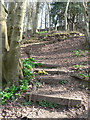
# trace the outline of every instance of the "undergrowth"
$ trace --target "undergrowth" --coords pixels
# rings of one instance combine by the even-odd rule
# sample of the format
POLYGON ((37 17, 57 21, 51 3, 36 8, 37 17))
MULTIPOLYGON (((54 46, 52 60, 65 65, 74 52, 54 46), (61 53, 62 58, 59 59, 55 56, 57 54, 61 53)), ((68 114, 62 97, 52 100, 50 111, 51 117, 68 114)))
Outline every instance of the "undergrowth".
POLYGON ((0 93, 1 103, 0 104, 6 103, 7 101, 11 101, 11 102, 15 100, 16 98, 20 96, 21 93, 26 91, 28 89, 28 85, 35 83, 36 85, 40 85, 40 82, 36 80, 37 81, 33 81, 34 77, 35 77, 35 73, 32 72, 32 68, 37 67, 35 66, 39 66, 43 65, 40 63, 36 63, 35 59, 30 57, 30 58, 27 59, 23 61, 23 65, 24 67, 23 71, 25 79, 23 80, 19 80, 20 84, 17 88, 14 84, 10 87, 5 88, 3 92, 2 90, 0 93))
MULTIPOLYGON (((73 66, 73 70, 76 71, 80 72, 79 73, 79 76, 84 79, 89 80, 90 80, 90 73, 89 73, 87 68, 86 68, 83 66, 87 63, 83 62, 79 65, 78 64, 73 66)), ((86 50, 85 51, 79 50, 73 50, 73 55, 77 57, 85 57, 85 59, 88 59, 88 52, 90 51, 86 50)))

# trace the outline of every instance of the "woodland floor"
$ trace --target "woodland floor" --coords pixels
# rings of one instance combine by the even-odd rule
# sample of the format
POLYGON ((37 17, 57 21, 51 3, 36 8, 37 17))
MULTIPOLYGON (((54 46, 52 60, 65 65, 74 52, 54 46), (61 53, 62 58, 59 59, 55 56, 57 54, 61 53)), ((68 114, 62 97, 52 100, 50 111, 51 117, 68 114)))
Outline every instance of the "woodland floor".
MULTIPOLYGON (((76 77, 71 77, 71 74, 75 73, 79 73, 81 71, 73 71, 73 66, 79 64, 79 66, 82 62, 86 63, 83 65, 83 69, 89 68, 88 67, 88 59, 86 58, 87 54, 83 56, 80 56, 76 57, 73 52, 73 50, 80 50, 84 51, 88 49, 85 46, 85 37, 83 36, 72 36, 65 39, 61 39, 60 36, 57 35, 60 33, 53 35, 53 33, 50 33, 51 36, 44 37, 44 35, 39 36, 35 37, 30 37, 30 40, 23 43, 21 47, 21 56, 23 60, 30 57, 34 57, 37 62, 44 64, 57 65, 57 66, 56 70, 55 68, 36 68, 32 70, 42 70, 49 71, 54 69, 54 72, 51 73, 45 76, 44 75, 38 76, 37 74, 36 78, 41 77, 43 82, 43 79, 46 79, 48 84, 47 85, 44 81, 40 88, 37 88, 36 93, 42 95, 40 94, 47 95, 51 95, 56 97, 77 98, 81 99, 81 103, 80 107, 74 107, 60 106, 59 104, 59 107, 55 109, 54 107, 53 109, 47 108, 43 108, 41 107, 36 103, 30 106, 30 107, 21 105, 25 102, 25 93, 20 96, 19 99, 18 99, 13 102, 3 106, 2 107, 0 111, 0 118, 4 117, 5 115, 5 118, 18 118, 18 119, 22 117, 32 118, 34 120, 34 118, 77 118, 77 119, 80 118, 88 118, 89 93, 88 86, 85 81, 82 80, 76 77), (53 84, 54 78, 58 80, 58 78, 63 79, 61 80, 65 80, 69 81, 67 83, 62 85, 57 83, 53 84), (55 71, 60 70, 67 72, 69 74, 63 74, 65 73, 60 74, 54 73, 55 71), (51 83, 48 83, 48 80, 50 77, 51 83), (45 78, 42 77, 47 77, 45 78), (6 110, 6 114, 5 112, 6 110)), ((31 91, 31 88, 29 88, 28 91, 31 91)))

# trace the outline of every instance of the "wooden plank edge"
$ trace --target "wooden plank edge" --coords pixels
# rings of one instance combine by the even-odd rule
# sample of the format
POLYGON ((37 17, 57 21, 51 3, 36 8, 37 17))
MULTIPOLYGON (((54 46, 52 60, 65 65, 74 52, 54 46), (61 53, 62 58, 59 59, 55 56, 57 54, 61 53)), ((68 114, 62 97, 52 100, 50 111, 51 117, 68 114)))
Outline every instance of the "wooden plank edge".
POLYGON ((56 97, 47 95, 37 94, 31 93, 33 94, 31 94, 27 92, 25 96, 27 100, 31 101, 31 100, 35 102, 37 101, 46 100, 48 102, 52 102, 50 101, 57 103, 55 104, 64 105, 70 107, 72 107, 76 105, 80 105, 79 106, 81 105, 81 101, 83 100, 75 98, 70 98, 56 97))

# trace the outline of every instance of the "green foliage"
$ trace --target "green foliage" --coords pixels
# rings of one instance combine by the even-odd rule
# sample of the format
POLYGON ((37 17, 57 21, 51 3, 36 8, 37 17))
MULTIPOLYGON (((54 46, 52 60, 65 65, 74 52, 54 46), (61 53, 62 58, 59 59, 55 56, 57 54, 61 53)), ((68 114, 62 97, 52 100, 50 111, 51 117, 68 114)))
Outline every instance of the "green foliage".
POLYGON ((63 85, 67 83, 69 81, 65 80, 61 80, 60 79, 59 84, 63 85))
POLYGON ((46 100, 41 100, 40 102, 39 100, 39 105, 43 107, 48 107, 52 109, 53 108, 57 108, 59 106, 57 104, 51 101, 52 102, 47 103, 46 100))
POLYGON ((82 62, 82 65, 85 65, 85 62, 82 62))
MULTIPOLYGON (((67 3, 68 2, 52 2, 51 5, 50 15, 52 19, 52 26, 53 24, 55 28, 55 26, 58 22, 59 20, 60 22, 64 20, 64 15, 67 3)), ((70 2, 69 4, 68 13, 68 17, 70 21, 71 24, 74 20, 75 19, 75 15, 76 16, 80 15, 78 14, 83 15, 81 6, 80 6, 78 2, 74 3, 76 2, 70 2)), ((64 30, 64 25, 60 28, 63 28, 64 30)))
POLYGON ((64 19, 64 15, 66 6, 66 2, 54 2, 50 5, 52 6, 50 11, 50 15, 52 19, 52 24, 56 25, 58 22, 58 21, 62 21, 64 19))
POLYGON ((81 107, 77 104, 73 106, 76 108, 80 108, 81 107))
POLYGON ((77 65, 79 64, 73 66, 73 68, 77 70, 81 70, 79 69, 83 68, 83 65, 77 65))
POLYGON ((38 32, 38 34, 42 34, 48 32, 46 31, 41 31, 43 32, 38 32))
POLYGON ((35 60, 35 59, 30 57, 30 58, 27 59, 23 61, 24 68, 30 69, 31 70, 34 66, 35 68, 35 62, 34 64, 35 60))
POLYGON ((57 104, 53 102, 49 102, 48 105, 49 108, 57 108, 59 106, 57 104))
POLYGON ((23 105, 26 106, 30 107, 31 106, 33 102, 31 100, 30 102, 26 100, 24 104, 23 102, 23 105))
POLYGON ((79 75, 87 80, 89 80, 90 78, 90 74, 79 73, 81 74, 79 75))
POLYGON ((72 21, 73 16, 77 15, 82 13, 82 9, 78 2, 74 3, 75 2, 70 2, 69 9, 69 13, 72 18, 71 19, 72 21))
POLYGON ((40 81, 38 80, 35 82, 36 86, 41 86, 42 85, 40 81))
POLYGON ((42 63, 35 63, 35 66, 37 66, 41 67, 42 65, 42 63))
POLYGON ((20 96, 20 93, 17 93, 14 95, 19 96, 20 96))
MULTIPOLYGON (((86 62, 82 62, 82 65, 78 65, 78 64, 73 66, 74 69, 77 70, 82 70, 82 73, 81 71, 79 75, 83 78, 87 80, 89 80, 90 78, 90 74, 88 73, 88 69, 87 68, 83 70, 85 63, 86 62)), ((75 56, 81 56, 85 57, 85 59, 89 57, 87 55, 89 51, 87 50, 84 51, 80 50, 74 50, 73 52, 75 56)))
POLYGON ((89 80, 90 78, 90 74, 88 74, 89 80))
POLYGON ((41 100, 40 102, 39 100, 39 105, 43 107, 48 107, 48 105, 46 101, 47 100, 41 100))
POLYGON ((74 55, 77 56, 79 55, 79 52, 77 50, 73 50, 74 55))
POLYGON ((12 85, 10 88, 6 88, 5 91, 0 92, 1 104, 2 102, 2 104, 6 102, 6 100, 11 99, 12 101, 15 100, 14 95, 14 94, 17 89, 15 86, 16 85, 12 85))
POLYGON ((85 51, 79 50, 73 50, 74 55, 78 57, 79 56, 86 56, 88 52, 86 49, 85 51))

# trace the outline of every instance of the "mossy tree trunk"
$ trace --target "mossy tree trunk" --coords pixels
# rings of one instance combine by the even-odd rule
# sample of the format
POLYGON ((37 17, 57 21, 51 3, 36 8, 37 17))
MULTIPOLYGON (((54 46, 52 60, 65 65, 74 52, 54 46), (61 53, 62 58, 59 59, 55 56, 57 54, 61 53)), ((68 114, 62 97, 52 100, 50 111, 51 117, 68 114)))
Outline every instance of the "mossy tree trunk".
MULTIPOLYGON (((9 33, 7 32, 7 27, 6 22, 5 15, 6 14, 2 3, 1 3, 0 20, 1 23, 0 23, 2 31, 1 34, 2 32, 2 71, 3 81, 1 81, 7 83, 8 86, 12 84, 14 84, 18 86, 19 84, 19 76, 22 76, 23 77, 22 71, 20 70, 22 70, 20 58, 20 43, 22 39, 23 24, 24 16, 25 10, 24 12, 26 5, 26 0, 22 1, 24 2, 16 3, 12 4, 17 7, 14 7, 15 11, 14 16, 14 20, 13 18, 11 19, 10 20, 9 15, 10 15, 11 18, 12 16, 11 14, 8 15, 9 20, 7 21, 10 22, 10 23, 7 24, 10 25, 11 22, 11 25, 12 26, 7 26, 9 27, 8 29, 9 29, 9 33), (11 28, 10 27, 12 28, 14 29, 10 29, 11 28), (11 21, 13 20, 13 22, 11 21), (8 35, 9 34, 9 38, 8 35), (9 44, 8 42, 9 40, 9 44)), ((10 5, 11 9, 14 9, 11 7, 10 5)))

